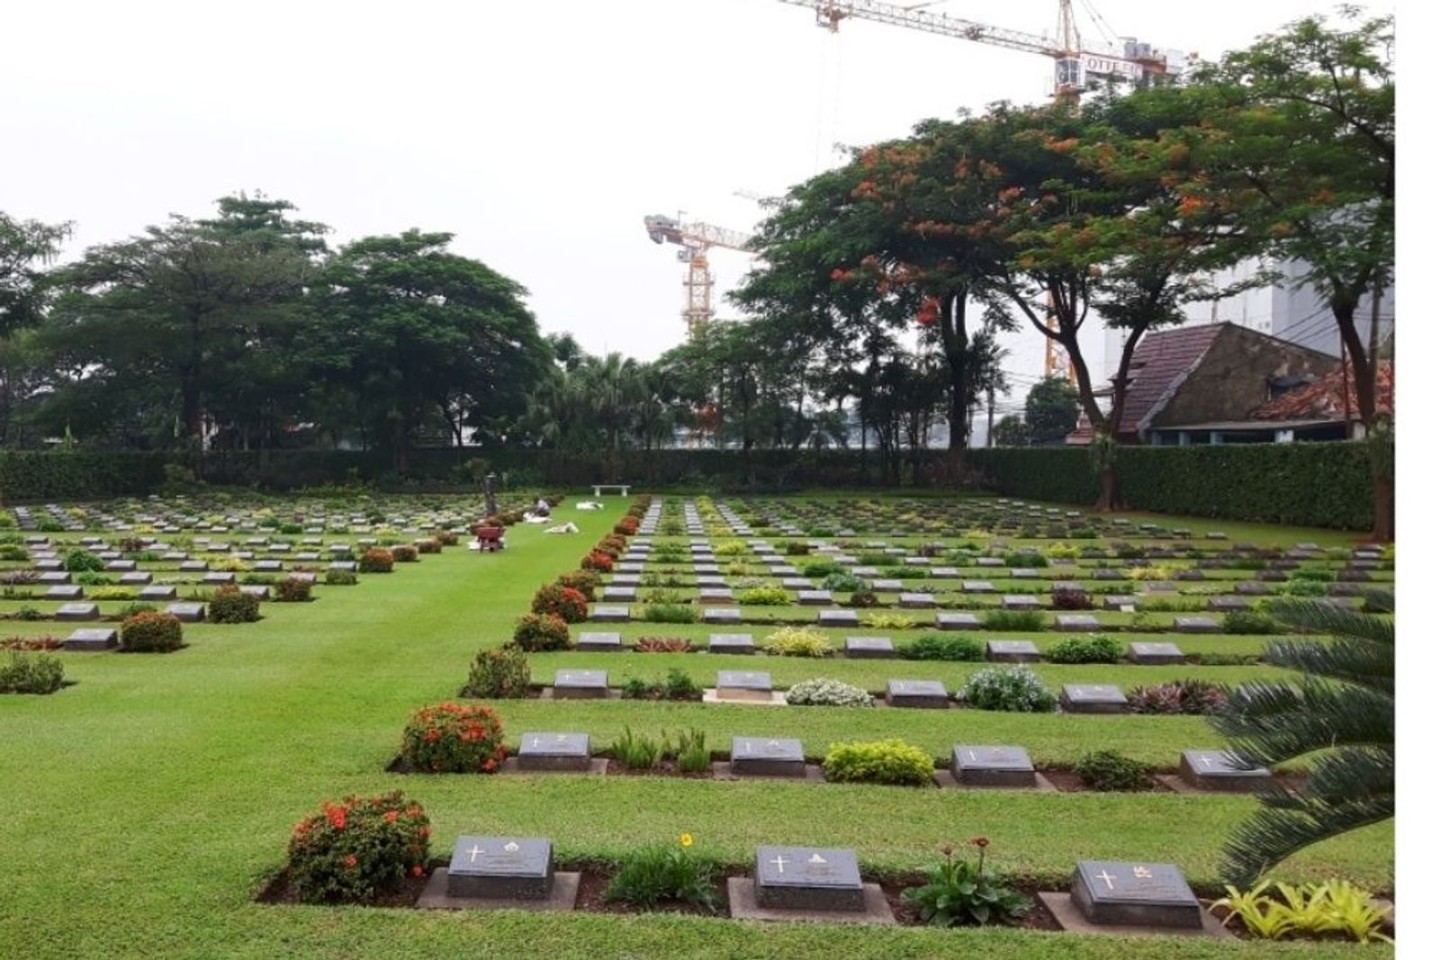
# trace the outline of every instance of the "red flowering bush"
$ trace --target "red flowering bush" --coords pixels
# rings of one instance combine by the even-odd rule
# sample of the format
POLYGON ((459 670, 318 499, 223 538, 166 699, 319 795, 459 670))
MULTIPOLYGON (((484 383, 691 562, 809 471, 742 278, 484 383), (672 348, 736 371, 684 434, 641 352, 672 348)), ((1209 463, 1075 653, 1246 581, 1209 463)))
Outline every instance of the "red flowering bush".
POLYGON ((594 549, 613 558, 618 558, 620 554, 624 552, 627 543, 626 538, 612 533, 604 537, 599 541, 594 549))
POLYGON ((604 573, 612 572, 614 565, 614 557, 597 549, 590 552, 581 562, 582 569, 604 573))
POLYGON ((359 573, 392 573, 395 559, 390 550, 379 548, 373 548, 365 551, 360 558, 358 563, 359 573))
POLYGON ((567 622, 556 614, 532 614, 523 615, 517 622, 512 641, 515 646, 526 652, 540 652, 570 649, 570 636, 567 622))
POLYGON ((418 562, 418 547, 410 545, 395 545, 390 549, 394 562, 418 562))
POLYGON ((345 902, 364 903, 398 889, 407 875, 423 876, 429 850, 430 824, 421 805, 406 800, 400 791, 369 798, 350 796, 339 802, 324 802, 319 813, 310 815, 294 827, 289 846, 289 875, 291 887, 302 901, 309 903, 345 902))
POLYGON ((588 605, 584 595, 578 590, 557 583, 546 584, 539 589, 532 600, 532 612, 536 614, 550 614, 559 617, 567 623, 583 622, 588 617, 588 605))
POLYGON ((412 716, 404 731, 401 755, 415 770, 438 773, 493 773, 507 756, 503 741, 503 728, 499 717, 491 707, 447 702, 434 706, 422 708, 412 716))
POLYGON ((616 523, 613 528, 614 534, 626 536, 633 536, 636 532, 638 528, 638 521, 633 517, 629 516, 625 516, 616 523))
POLYGON ((182 643, 182 623, 174 616, 153 611, 140 611, 123 621, 120 630, 120 642, 125 649, 134 652, 169 652, 180 649, 182 643))
POLYGON ((599 574, 592 570, 581 569, 568 572, 561 575, 556 581, 562 586, 577 590, 586 598, 587 602, 593 602, 595 598, 595 592, 600 583, 599 574))

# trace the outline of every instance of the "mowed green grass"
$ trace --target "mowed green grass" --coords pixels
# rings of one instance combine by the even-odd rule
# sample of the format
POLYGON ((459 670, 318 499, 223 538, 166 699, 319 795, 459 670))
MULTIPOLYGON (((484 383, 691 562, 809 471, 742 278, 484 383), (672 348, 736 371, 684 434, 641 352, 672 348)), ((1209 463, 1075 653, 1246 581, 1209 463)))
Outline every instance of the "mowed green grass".
MULTIPOLYGON (((1133 941, 995 931, 886 930, 804 925, 754 925, 704 918, 445 913, 351 908, 282 908, 254 904, 253 896, 283 863, 290 827, 326 798, 400 788, 424 803, 435 825, 433 853, 444 858, 459 833, 493 832, 549 836, 562 859, 615 858, 641 843, 692 831, 705 852, 731 864, 747 864, 758 842, 853 846, 871 871, 913 872, 935 861, 937 845, 986 834, 999 870, 1059 880, 1079 857, 1171 860, 1199 884, 1214 883, 1217 853, 1231 826, 1255 807, 1249 797, 991 793, 827 785, 682 781, 649 778, 398 776, 384 773, 407 717, 418 707, 455 696, 477 648, 502 644, 537 585, 574 565, 603 528, 594 516, 559 510, 584 530, 580 536, 546 537, 533 527, 514 530, 505 553, 481 556, 458 548, 349 588, 324 588, 310 605, 268 605, 261 624, 185 627, 189 648, 170 656, 63 655, 71 687, 49 697, 0 697, 0 842, 6 875, 0 887, 0 956, 351 957, 520 956, 597 957, 946 956, 970 949, 995 957, 1349 957, 1360 948, 1337 945, 1214 944, 1168 939, 1133 941)), ((835 740, 901 735, 941 758, 956 741, 1023 742, 1042 763, 1072 756, 1078 746, 1110 746, 1165 766, 1182 746, 1215 744, 1203 722, 1192 718, 1014 717, 965 711, 783 709, 531 701, 497 703, 513 742, 523 730, 582 729, 605 741, 626 724, 647 733, 701 726, 721 751, 734 733, 799 735, 813 755, 835 740)), ((1340 874, 1382 889, 1393 885, 1393 835, 1385 825, 1316 846, 1285 866, 1285 875, 1308 879, 1340 874)), ((951 680, 970 666, 734 659, 736 665, 825 673, 840 667, 951 680)), ((1068 670, 1163 678, 1200 670, 1238 679, 1250 668, 1116 668, 1041 668, 1052 681, 1068 670)), ((589 654, 535 657, 537 678, 565 659, 588 662, 589 654)), ((697 656, 655 658, 654 665, 715 663, 697 656)), ((1320 539, 1309 531, 1287 531, 1287 540, 1320 539)), ((626 653, 615 662, 650 662, 626 653)))

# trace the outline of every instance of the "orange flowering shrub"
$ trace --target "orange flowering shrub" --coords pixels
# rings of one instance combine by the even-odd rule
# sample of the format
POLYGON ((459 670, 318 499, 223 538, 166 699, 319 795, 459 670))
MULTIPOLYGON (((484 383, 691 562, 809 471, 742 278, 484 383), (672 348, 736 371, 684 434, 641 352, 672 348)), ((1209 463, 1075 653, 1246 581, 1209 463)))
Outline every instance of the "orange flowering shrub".
POLYGON ((378 548, 370 548, 361 557, 358 564, 360 573, 392 573, 395 560, 394 556, 390 550, 378 548))
POLYGON ((429 852, 430 823, 422 807, 397 791, 372 798, 349 796, 338 802, 324 802, 319 813, 308 816, 294 827, 289 846, 289 874, 292 888, 305 903, 368 902, 399 888, 407 875, 423 876, 429 852))
POLYGON ((503 742, 503 726, 497 713, 490 707, 446 702, 441 704, 420 709, 412 716, 404 731, 401 755, 415 770, 438 773, 494 773, 508 755, 503 742))

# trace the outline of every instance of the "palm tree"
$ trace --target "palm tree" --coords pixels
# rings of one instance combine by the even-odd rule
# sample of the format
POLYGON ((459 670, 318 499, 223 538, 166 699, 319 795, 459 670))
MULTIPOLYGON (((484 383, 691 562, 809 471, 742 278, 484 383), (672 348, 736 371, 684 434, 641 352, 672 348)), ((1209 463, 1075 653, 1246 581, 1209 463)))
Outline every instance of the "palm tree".
POLYGON ((1275 789, 1260 796, 1261 810, 1239 826, 1226 846, 1222 873, 1226 880, 1248 886, 1271 867, 1304 847, 1356 828, 1390 819, 1394 814, 1394 645, 1393 598, 1378 593, 1370 595, 1366 606, 1387 615, 1370 615, 1321 602, 1289 600, 1275 603, 1270 612, 1283 623, 1333 638, 1289 640, 1270 644, 1266 655, 1271 663, 1303 672, 1300 684, 1266 682, 1241 685, 1211 722, 1230 742, 1230 751, 1246 766, 1269 767, 1316 753, 1306 785, 1296 793, 1275 789))

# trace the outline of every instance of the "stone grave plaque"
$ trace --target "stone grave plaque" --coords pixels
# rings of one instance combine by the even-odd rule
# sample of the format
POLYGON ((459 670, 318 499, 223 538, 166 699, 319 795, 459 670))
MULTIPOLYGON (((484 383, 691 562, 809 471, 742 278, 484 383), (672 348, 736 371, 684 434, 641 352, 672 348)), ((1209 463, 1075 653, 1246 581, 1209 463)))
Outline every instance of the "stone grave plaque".
POLYGON ((233 584, 235 581, 235 574, 231 572, 207 572, 201 582, 208 584, 233 584))
POLYGON ((77 600, 83 597, 83 587, 76 585, 58 584, 47 588, 43 595, 43 599, 50 600, 77 600))
POLYGON ((768 672, 752 671, 723 671, 717 671, 716 694, 717 699, 769 702, 772 698, 773 685, 771 676, 768 672))
POLYGON ((1035 568, 1012 568, 1009 573, 1010 579, 1040 579, 1040 574, 1035 568))
MULTIPOLYGON (((47 572, 59 572, 63 571, 63 561, 57 558, 37 558, 33 565, 36 570, 47 572)), ((66 574, 67 579, 68 581, 68 574, 66 574)))
POLYGON ((183 560, 179 565, 180 572, 200 572, 207 571, 209 567, 207 561, 197 560, 183 560))
POLYGON ((1032 595, 1005 595, 1002 600, 1002 607, 1007 610, 1040 610, 1039 599, 1032 595))
POLYGON ((118 638, 116 630, 109 628, 82 628, 72 632, 64 641, 64 649, 72 651, 102 651, 112 649, 118 645, 118 638))
POLYGON ((1035 768, 1027 751, 1019 746, 957 745, 953 746, 951 770, 957 782, 964 786, 1009 787, 1027 788, 1036 786, 1035 768))
POLYGON ((986 642, 986 659, 993 662, 1016 663, 1033 663, 1040 661, 1040 654, 1038 648, 1034 642, 1021 640, 991 640, 986 642))
POLYGON ((1128 712, 1129 708, 1128 701, 1124 693, 1118 686, 1103 684, 1063 684, 1060 701, 1062 706, 1067 712, 1078 713, 1119 713, 1128 712))
POLYGON ((629 606, 621 605, 606 605, 593 607, 588 618, 593 622, 628 622, 630 618, 629 606))
POLYGON ((980 621, 975 615, 968 613, 953 613, 943 612, 937 614, 935 619, 936 627, 942 631, 955 630, 975 630, 981 627, 980 621))
POLYGON ((740 609, 736 607, 709 607, 701 611, 701 623, 720 623, 737 624, 743 621, 740 609))
POLYGON ((1197 789, 1232 792, 1247 792, 1266 789, 1273 786, 1273 778, 1269 771, 1263 768, 1248 768, 1241 765, 1235 757, 1223 751, 1211 750, 1186 750, 1181 753, 1180 776, 1184 781, 1197 789))
POLYGON ((99 609, 97 604, 85 602, 67 603, 60 606, 55 614, 55 618, 60 621, 89 621, 99 619, 99 609))
POLYGON ((1250 609, 1250 602, 1239 596, 1213 596, 1207 600, 1207 610, 1221 612, 1246 611, 1250 609))
POLYGON ((781 579, 780 585, 786 589, 791 590, 808 590, 813 589, 814 585, 812 581, 807 578, 798 576, 788 576, 781 579))
POLYGON ((602 587, 599 599, 607 601, 623 601, 632 602, 637 599, 637 589, 630 586, 618 586, 613 584, 602 587))
POLYGON ((844 649, 846 656, 850 658, 887 658, 896 656, 893 642, 887 637, 846 637, 844 649))
POLYGON ((944 709, 949 708, 949 698, 943 684, 939 681, 917 680, 888 680, 886 687, 886 700, 889 706, 903 708, 944 709))
POLYGON ((205 619, 206 609, 204 604, 193 602, 179 602, 168 605, 165 612, 183 622, 200 622, 205 619))
POLYGON ((819 589, 798 590, 797 597, 797 602, 802 605, 810 605, 829 606, 833 601, 831 591, 819 589))
POLYGON ((904 582, 898 579, 876 579, 872 581, 872 589, 877 592, 881 592, 885 593, 902 591, 904 588, 904 582))
POLYGON ((553 687, 553 696, 557 699, 605 698, 608 693, 607 671, 591 670, 557 669, 553 687))
POLYGON ((1235 589, 1236 593, 1243 596, 1260 596, 1269 595, 1272 591, 1269 585, 1260 581, 1244 581, 1236 584, 1235 589))
POLYGON ((1122 571, 1108 567, 1098 569, 1093 572, 1092 579, 1099 581, 1112 581, 1126 579, 1125 575, 1122 571))
POLYGON ((995 592, 995 587, 990 581, 976 580, 964 580, 961 585, 963 592, 970 593, 991 593, 995 592))
POLYGON ((900 593, 899 600, 899 606, 903 608, 933 608, 937 604, 934 596, 928 593, 912 592, 900 593))
POLYGON ((552 846, 549 839, 461 836, 458 840, 449 865, 446 892, 452 898, 542 900, 549 897, 554 881, 554 862, 552 846))
POLYGON ((1094 616, 1087 614, 1058 614, 1055 619, 1055 629, 1066 632, 1093 632, 1100 630, 1100 624, 1094 616))
POLYGON ((1176 644, 1165 642, 1132 642, 1129 646, 1127 657, 1131 662, 1142 665, 1168 665, 1185 663, 1185 655, 1176 644))
POLYGON ((143 571, 134 571, 123 574, 118 580, 119 584, 130 586, 151 584, 153 578, 151 573, 143 571))
POLYGON ((277 572, 284 569, 284 565, 282 561, 270 559, 257 561, 254 565, 255 572, 277 572))
POLYGON ((865 909, 864 892, 854 851, 846 849, 799 847, 759 846, 756 853, 755 887, 756 901, 761 907, 798 910, 859 912, 865 909))
POLYGON ((142 588, 137 595, 137 599, 144 601, 168 601, 177 599, 177 589, 172 585, 149 585, 142 588))
POLYGON ((1071 900, 1090 923, 1197 929, 1203 927, 1201 906, 1178 868, 1169 864, 1138 863, 1110 861, 1079 861, 1072 877, 1071 900))
POLYGON ((734 737, 732 741, 731 760, 731 772, 738 776, 763 776, 804 778, 806 774, 802 743, 799 739, 748 737, 734 737))
POLYGON ((722 573, 717 563, 694 563, 692 570, 694 574, 717 575, 722 573))
POLYGON ((817 612, 817 624, 822 627, 854 627, 859 626, 859 617, 855 610, 844 609, 822 609, 817 612))
POLYGON ((755 653, 756 648, 753 636, 749 634, 711 634, 708 640, 708 652, 718 654, 739 654, 746 655, 755 653))
POLYGON ((716 587, 723 588, 729 585, 723 576, 711 575, 696 576, 696 586, 699 588, 716 587))
POLYGON ((43 585, 58 585, 69 584, 71 581, 71 573, 63 571, 46 571, 39 574, 36 579, 37 583, 43 585))
POLYGON ((586 632, 578 635, 576 643, 576 650, 583 651, 620 652, 623 648, 622 639, 620 633, 602 632, 586 632))
POLYGON ((1220 624, 1212 618, 1203 616, 1177 616, 1174 621, 1175 632, 1197 634, 1220 633, 1220 624))
POLYGON ((1134 609, 1138 599, 1133 595, 1106 595, 1103 604, 1106 610, 1121 610, 1127 607, 1134 609))
POLYGON ((980 567, 989 567, 996 568, 1005 566, 1002 558, 996 557, 980 557, 976 559, 976 565, 980 567))
POLYGON ((722 603, 732 603, 736 601, 732 589, 722 586, 719 587, 702 587, 699 591, 699 602, 703 604, 722 603))
POLYGON ((105 570, 111 572, 118 572, 122 573, 136 570, 137 566, 135 561, 120 559, 108 561, 105 565, 105 570))
POLYGON ((934 578, 954 578, 959 576, 960 572, 959 568, 950 566, 937 566, 932 569, 932 574, 934 578))
POLYGON ((238 590, 243 594, 252 596, 259 600, 268 600, 270 597, 270 588, 268 585, 259 584, 255 585, 241 585, 238 590))
POLYGON ((555 771, 588 772, 590 768, 590 745, 588 733, 524 733, 517 756, 517 767, 523 771, 555 771))

